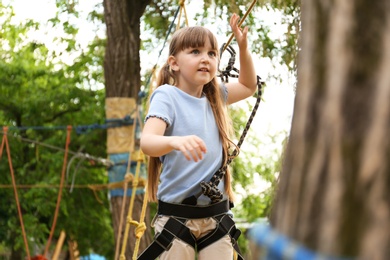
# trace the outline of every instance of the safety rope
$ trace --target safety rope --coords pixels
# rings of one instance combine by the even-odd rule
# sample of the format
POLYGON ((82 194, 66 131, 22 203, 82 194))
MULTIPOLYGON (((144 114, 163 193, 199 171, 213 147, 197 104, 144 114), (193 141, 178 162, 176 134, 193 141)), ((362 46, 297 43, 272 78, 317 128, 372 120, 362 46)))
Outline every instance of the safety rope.
POLYGON ((48 253, 49 249, 52 238, 54 234, 55 229, 59 211, 62 194, 63 187, 64 183, 66 170, 68 154, 69 147, 71 134, 72 130, 72 126, 68 126, 67 129, 67 134, 65 147, 65 151, 61 176, 60 185, 57 200, 56 207, 50 234, 45 248, 44 255, 45 257, 48 253))
MULTIPOLYGON (((208 182, 204 181, 199 185, 201 185, 202 193, 210 198, 212 203, 216 203, 222 200, 223 194, 217 187, 220 181, 223 177, 227 170, 230 164, 237 155, 238 157, 239 150, 249 130, 258 109, 261 100, 263 83, 258 75, 257 78, 257 95, 256 102, 253 108, 245 127, 235 148, 232 153, 229 154, 226 164, 217 171, 208 182)), ((222 48, 228 50, 231 55, 231 57, 225 70, 223 70, 219 76, 221 77, 224 82, 228 82, 228 78, 231 77, 237 78, 239 74, 239 70, 234 67, 235 58, 236 54, 234 50, 231 46, 226 47, 223 44, 222 48), (236 74, 232 74, 232 71, 236 72, 236 74)))
MULTIPOLYGON (((235 148, 228 156, 227 162, 215 173, 209 181, 203 181, 200 183, 201 189, 199 192, 183 200, 183 204, 193 205, 197 205, 197 200, 202 194, 210 198, 211 203, 215 203, 220 202, 223 198, 223 194, 221 190, 219 190, 218 185, 224 176, 230 164, 234 158, 238 156, 239 150, 249 130, 258 109, 261 100, 262 92, 262 88, 264 84, 259 76, 257 76, 257 95, 256 102, 252 110, 248 120, 245 127, 235 148)), ((236 53, 231 46, 226 47, 226 43, 220 48, 228 50, 231 56, 227 66, 224 70, 220 71, 219 77, 221 78, 223 82, 228 82, 228 77, 238 78, 239 74, 239 70, 234 67, 236 53), (231 74, 233 70, 236 74, 231 74)))
POLYGON ((28 244, 27 240, 27 236, 25 230, 22 213, 20 204, 18 194, 16 187, 15 175, 14 173, 11 156, 8 140, 7 136, 8 128, 9 127, 3 127, 3 129, 4 133, 0 150, 0 159, 1 159, 4 146, 6 147, 7 155, 8 157, 9 167, 11 174, 12 181, 15 199, 16 201, 19 219, 21 225, 24 244, 25 245, 26 253, 29 260, 30 258, 30 253, 28 244))

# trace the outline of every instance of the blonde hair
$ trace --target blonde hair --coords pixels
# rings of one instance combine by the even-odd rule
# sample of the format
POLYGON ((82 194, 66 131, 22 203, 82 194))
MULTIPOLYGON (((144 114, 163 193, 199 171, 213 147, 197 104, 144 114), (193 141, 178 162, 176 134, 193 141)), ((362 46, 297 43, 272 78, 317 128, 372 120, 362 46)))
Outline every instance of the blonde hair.
MULTIPOLYGON (((218 84, 216 77, 214 77, 210 82, 204 85, 203 91, 211 106, 218 128, 223 147, 223 166, 229 158, 229 148, 234 144, 230 139, 232 132, 232 125, 227 112, 227 108, 223 98, 223 94, 218 84)), ((169 48, 169 56, 175 56, 178 52, 188 48, 194 48, 203 47, 208 38, 212 48, 216 51, 218 58, 219 56, 218 43, 213 33, 209 30, 200 26, 194 26, 192 27, 187 27, 177 30, 172 37, 169 48)), ((157 157, 149 157, 148 174, 148 185, 147 187, 150 201, 157 201, 157 190, 159 177, 162 165, 160 159, 157 157)), ((161 68, 157 82, 157 87, 165 84, 176 85, 176 76, 173 71, 169 69, 169 64, 165 63, 163 67, 161 68)), ((225 180, 225 190, 230 200, 233 200, 233 194, 231 186, 231 172, 227 169, 224 180, 225 180)))

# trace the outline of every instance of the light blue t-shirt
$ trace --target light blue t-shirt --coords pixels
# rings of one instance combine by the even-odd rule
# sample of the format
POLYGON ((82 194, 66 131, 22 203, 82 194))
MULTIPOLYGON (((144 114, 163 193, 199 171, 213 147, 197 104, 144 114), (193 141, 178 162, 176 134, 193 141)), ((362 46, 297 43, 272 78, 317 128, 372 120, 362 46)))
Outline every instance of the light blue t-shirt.
MULTIPOLYGON (((204 154, 203 159, 197 162, 187 160, 181 152, 175 150, 161 157, 163 168, 160 177, 160 181, 157 194, 158 199, 170 203, 180 203, 186 198, 199 192, 201 189, 199 185, 201 181, 209 181, 215 172, 221 167, 222 161, 222 144, 212 110, 208 100, 205 96, 198 98, 190 95, 174 86, 168 85, 162 85, 155 90, 151 97, 149 110, 145 120, 151 117, 156 117, 161 119, 167 123, 167 127, 164 136, 176 136, 195 135, 201 138, 205 143, 208 151, 204 154)), ((198 205, 207 205, 210 201, 208 197, 202 195, 198 200, 198 205)), ((219 185, 219 189, 224 193, 224 184, 222 179, 219 185)), ((226 86, 222 86, 226 101, 227 91, 226 86)))

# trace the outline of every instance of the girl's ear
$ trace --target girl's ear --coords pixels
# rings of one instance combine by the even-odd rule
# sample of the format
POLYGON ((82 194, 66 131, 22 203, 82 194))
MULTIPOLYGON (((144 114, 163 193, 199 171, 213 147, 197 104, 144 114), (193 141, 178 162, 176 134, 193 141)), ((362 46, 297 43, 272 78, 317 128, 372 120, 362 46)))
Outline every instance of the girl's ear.
POLYGON ((179 67, 178 65, 175 57, 171 55, 170 57, 169 55, 167 62, 172 70, 175 71, 179 71, 179 67))

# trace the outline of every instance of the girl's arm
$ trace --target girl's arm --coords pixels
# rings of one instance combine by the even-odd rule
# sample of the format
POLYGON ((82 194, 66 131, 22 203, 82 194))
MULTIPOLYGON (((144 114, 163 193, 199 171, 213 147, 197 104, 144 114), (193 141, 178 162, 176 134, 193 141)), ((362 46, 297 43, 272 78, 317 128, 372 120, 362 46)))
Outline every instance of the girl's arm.
POLYGON ((248 43, 247 39, 248 27, 246 27, 242 30, 238 27, 238 23, 240 18, 237 14, 233 14, 230 20, 230 24, 238 45, 239 47, 239 51, 240 71, 239 75, 238 82, 227 83, 226 85, 228 89, 228 103, 231 104, 246 98, 254 94, 256 90, 257 86, 257 77, 251 55, 248 49, 248 43))
POLYGON ((141 136, 140 143, 142 151, 147 155, 154 157, 159 157, 164 155, 174 150, 181 151, 185 157, 189 160, 193 160, 196 162, 203 159, 203 153, 206 153, 206 146, 203 140, 198 137, 194 135, 186 136, 163 136, 166 128, 166 123, 162 120, 158 118, 152 117, 145 122, 141 136))

